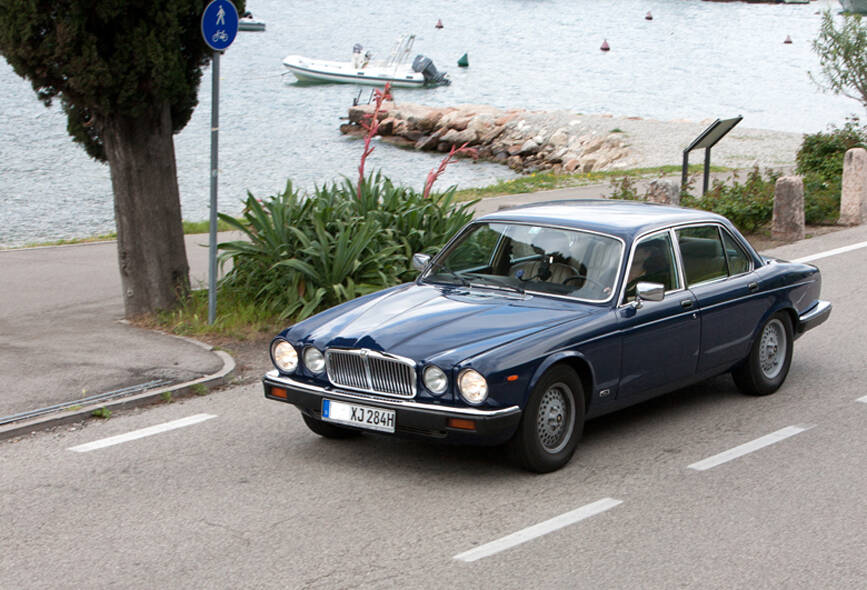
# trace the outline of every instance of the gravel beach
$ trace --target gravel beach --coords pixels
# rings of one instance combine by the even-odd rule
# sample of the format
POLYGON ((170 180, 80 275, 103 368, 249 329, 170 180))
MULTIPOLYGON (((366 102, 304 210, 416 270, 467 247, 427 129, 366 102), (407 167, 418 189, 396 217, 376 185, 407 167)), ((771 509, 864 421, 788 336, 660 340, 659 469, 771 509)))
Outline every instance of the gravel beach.
MULTIPOLYGON (((342 134, 366 135, 365 122, 375 114, 379 123, 376 132, 389 142, 419 151, 447 151, 465 145, 475 148, 480 159, 499 163, 524 173, 548 170, 567 172, 611 171, 681 164, 684 149, 714 121, 661 120, 605 115, 586 115, 565 110, 531 111, 518 108, 504 110, 488 105, 467 104, 444 107, 386 101, 376 108, 373 104, 354 106, 349 109, 348 122, 340 126, 342 134)), ((754 129, 742 121, 711 149, 711 164, 737 169, 748 169, 754 167, 788 170, 794 166, 796 153, 803 140, 802 133, 754 129)), ((701 164, 704 160, 704 149, 690 153, 690 163, 701 164)))
MULTIPOLYGON (((712 123, 712 119, 699 122, 681 120, 663 121, 630 117, 583 115, 579 117, 582 126, 602 136, 618 129, 622 132, 622 141, 629 147, 629 155, 615 164, 620 169, 682 164, 683 150, 712 123)), ((803 139, 803 134, 797 133, 748 128, 748 120, 743 120, 711 149, 711 164, 738 169, 747 169, 757 165, 761 168, 781 169, 794 167, 796 154, 803 139)), ((704 149, 690 152, 690 164, 701 164, 704 160, 704 149)), ((575 114, 564 112, 559 115, 564 122, 575 118, 575 114)))

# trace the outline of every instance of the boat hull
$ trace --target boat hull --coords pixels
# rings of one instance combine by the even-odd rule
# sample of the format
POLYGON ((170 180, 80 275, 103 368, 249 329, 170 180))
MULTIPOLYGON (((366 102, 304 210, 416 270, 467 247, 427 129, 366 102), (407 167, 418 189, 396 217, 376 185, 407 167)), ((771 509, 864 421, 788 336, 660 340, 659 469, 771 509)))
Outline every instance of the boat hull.
POLYGON ((240 18, 238 27, 240 31, 265 31, 266 27, 266 23, 263 21, 240 18))
POLYGON ((420 88, 426 84, 423 75, 403 66, 398 68, 378 66, 368 66, 362 69, 353 68, 351 63, 309 59, 301 56, 291 55, 282 60, 284 65, 299 81, 307 82, 359 84, 363 85, 380 86, 390 83, 392 87, 413 88, 420 88))
POLYGON ((861 14, 867 14, 867 0, 840 0, 840 4, 841 4, 845 12, 861 14))

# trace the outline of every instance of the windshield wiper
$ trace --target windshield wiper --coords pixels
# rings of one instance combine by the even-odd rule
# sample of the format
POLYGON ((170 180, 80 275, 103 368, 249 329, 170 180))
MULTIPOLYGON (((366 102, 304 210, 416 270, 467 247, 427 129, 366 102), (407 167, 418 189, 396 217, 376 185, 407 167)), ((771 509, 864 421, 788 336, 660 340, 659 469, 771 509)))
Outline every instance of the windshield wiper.
MULTIPOLYGON (((438 268, 443 270, 446 273, 457 280, 461 286, 469 286, 470 282, 464 277, 460 275, 446 266, 441 262, 437 262, 432 264, 430 270, 432 271, 438 268)), ((431 273, 429 273, 425 278, 429 278, 431 273)))
POLYGON ((481 280, 481 284, 477 284, 469 283, 470 286, 487 286, 490 287, 492 285, 503 288, 510 291, 516 292, 520 294, 525 294, 525 290, 522 288, 508 283, 498 277, 495 277, 487 275, 482 275, 475 273, 467 273, 481 280), (492 283, 487 285, 485 283, 485 282, 492 283))

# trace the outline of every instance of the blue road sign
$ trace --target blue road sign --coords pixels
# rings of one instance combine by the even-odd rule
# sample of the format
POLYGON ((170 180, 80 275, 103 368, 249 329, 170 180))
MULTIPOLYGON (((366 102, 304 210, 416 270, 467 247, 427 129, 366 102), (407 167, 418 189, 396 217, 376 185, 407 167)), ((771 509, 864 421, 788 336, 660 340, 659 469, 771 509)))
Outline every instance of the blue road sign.
POLYGON ((234 40, 237 34, 239 22, 238 10, 230 0, 213 0, 207 6, 202 14, 201 29, 204 40, 209 47, 216 51, 224 51, 234 40))

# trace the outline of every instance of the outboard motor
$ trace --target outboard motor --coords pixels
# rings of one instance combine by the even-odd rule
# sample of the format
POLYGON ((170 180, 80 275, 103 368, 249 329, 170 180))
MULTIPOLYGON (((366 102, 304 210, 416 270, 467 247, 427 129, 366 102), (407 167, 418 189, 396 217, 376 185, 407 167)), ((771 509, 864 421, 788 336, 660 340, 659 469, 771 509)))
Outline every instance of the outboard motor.
POLYGON ((412 64, 413 71, 422 74, 427 85, 446 85, 450 84, 451 80, 447 78, 445 72, 439 72, 433 64, 431 59, 423 55, 419 54, 415 58, 412 64))

